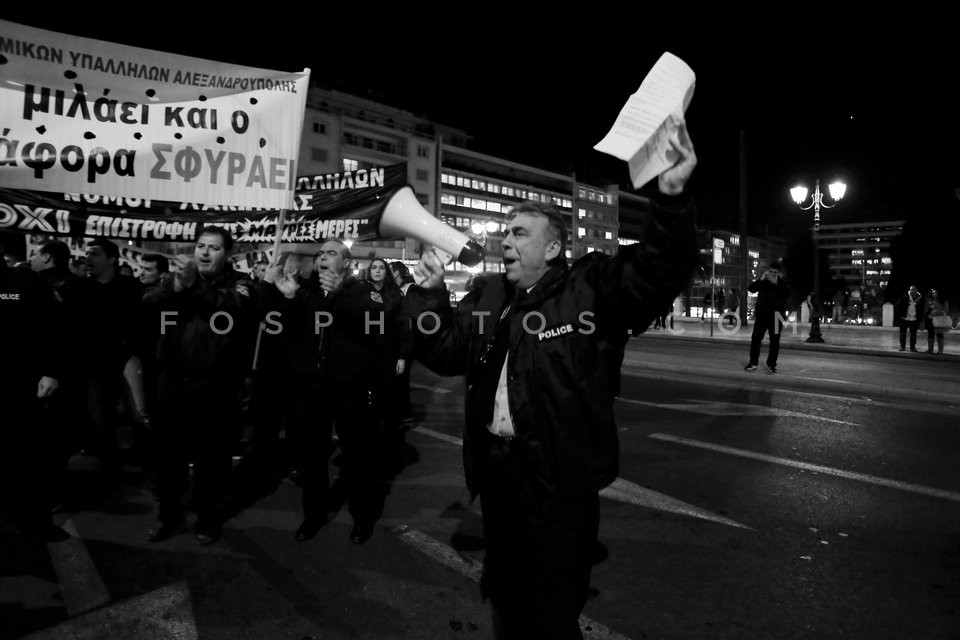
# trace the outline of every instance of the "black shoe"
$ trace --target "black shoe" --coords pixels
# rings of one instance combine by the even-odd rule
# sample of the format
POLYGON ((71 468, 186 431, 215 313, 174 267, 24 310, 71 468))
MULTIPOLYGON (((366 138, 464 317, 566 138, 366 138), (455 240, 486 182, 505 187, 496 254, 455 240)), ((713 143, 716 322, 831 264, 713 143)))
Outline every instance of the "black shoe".
POLYGON ((766 368, 769 373, 776 373, 776 365, 770 366, 772 365, 766 365, 766 368))
POLYGON ((307 541, 315 537, 319 530, 329 522, 328 518, 322 517, 315 516, 305 518, 295 533, 295 540, 299 542, 307 541))
POLYGON ((51 523, 37 526, 22 527, 21 532, 25 537, 38 540, 47 543, 54 543, 66 541, 71 538, 70 534, 63 529, 51 523))
POLYGON ((372 525, 362 524, 355 524, 351 532, 350 537, 351 542, 358 545, 362 544, 372 536, 373 530, 372 525))
POLYGON ((918 350, 915 348, 911 348, 910 350, 911 352, 918 353, 918 350))
POLYGON ((900 347, 899 350, 900 352, 904 352, 906 350, 905 347, 900 347))
POLYGON ((184 531, 184 521, 182 518, 175 521, 167 523, 161 521, 158 526, 148 531, 147 538, 147 542, 159 542, 164 541, 184 531))

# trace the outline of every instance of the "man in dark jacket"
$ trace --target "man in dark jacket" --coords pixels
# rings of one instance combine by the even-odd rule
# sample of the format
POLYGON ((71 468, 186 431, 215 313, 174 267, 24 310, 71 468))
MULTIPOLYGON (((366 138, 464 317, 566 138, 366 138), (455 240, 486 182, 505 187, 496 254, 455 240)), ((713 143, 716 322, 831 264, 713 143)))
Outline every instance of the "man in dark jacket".
MULTIPOLYGON (((0 514, 11 518, 23 535, 49 542, 58 542, 69 538, 68 533, 52 524, 49 500, 49 481, 58 470, 58 462, 50 445, 50 425, 44 418, 44 403, 54 397, 63 368, 63 343, 56 322, 55 298, 40 276, 28 269, 10 268, 5 261, 0 261, 0 335, 4 336, 3 359, 0 369, 0 457, 0 514)), ((4 239, 0 234, 0 256, 3 252, 4 239)))
POLYGON ((758 365, 762 340, 769 331, 770 341, 766 365, 771 374, 776 372, 780 341, 789 290, 787 283, 780 277, 780 262, 773 262, 760 279, 751 283, 748 287, 749 292, 758 294, 754 315, 754 326, 751 339, 750 358, 745 368, 746 372, 756 370, 758 365))
POLYGON ((340 477, 354 524, 349 537, 354 544, 361 544, 371 537, 380 506, 376 491, 377 474, 374 465, 377 444, 375 424, 370 403, 370 393, 376 376, 378 320, 384 308, 382 299, 369 284, 349 276, 351 261, 349 250, 340 240, 331 239, 324 242, 316 258, 316 279, 303 282, 275 267, 268 269, 258 302, 262 307, 275 309, 280 314, 266 317, 267 331, 276 334, 293 379, 293 403, 288 420, 288 433, 296 435, 300 443, 300 479, 304 519, 294 535, 297 541, 309 541, 328 521, 327 510, 331 507, 328 469, 332 430, 335 425, 342 456, 340 477))
POLYGON ((492 601, 495 638, 581 638, 578 619, 587 597, 592 556, 599 525, 599 491, 617 477, 619 450, 613 408, 628 331, 643 332, 660 310, 686 286, 698 260, 692 202, 681 193, 697 161, 683 124, 670 142, 679 159, 659 177, 660 191, 641 235, 643 242, 622 249, 615 257, 590 252, 568 269, 565 259, 566 222, 554 206, 528 202, 514 207, 503 246, 504 277, 487 277, 452 310, 443 283, 443 267, 428 253, 415 268, 424 281, 408 290, 405 307, 416 327, 415 356, 441 375, 466 375, 464 454, 466 480, 472 495, 481 497, 486 550, 482 590, 492 601))
POLYGON ((148 532, 148 541, 155 542, 165 540, 179 531, 184 522, 180 499, 187 487, 189 461, 194 463, 194 500, 197 515, 195 529, 199 544, 214 543, 221 535, 219 504, 225 497, 231 466, 232 447, 237 438, 239 396, 244 375, 248 368, 251 305, 249 283, 227 260, 234 241, 228 232, 218 227, 206 227, 198 238, 193 256, 180 255, 175 258, 176 274, 150 296, 149 302, 157 313, 156 328, 161 333, 157 349, 159 371, 155 427, 158 431, 157 469, 158 527, 148 532))

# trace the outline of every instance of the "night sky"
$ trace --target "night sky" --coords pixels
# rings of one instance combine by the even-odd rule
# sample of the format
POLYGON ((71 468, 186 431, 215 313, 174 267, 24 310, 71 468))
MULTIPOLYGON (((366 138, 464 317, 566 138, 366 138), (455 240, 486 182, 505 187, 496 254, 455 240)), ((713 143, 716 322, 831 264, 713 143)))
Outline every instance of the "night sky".
POLYGON ((82 14, 53 14, 48 8, 3 10, 3 19, 72 34, 215 60, 287 71, 310 68, 312 82, 381 101, 462 129, 474 137, 472 149, 568 174, 597 185, 615 182, 627 187, 627 165, 593 150, 652 65, 666 49, 684 59, 697 74, 696 91, 686 117, 700 162, 689 188, 697 200, 702 225, 739 230, 740 131, 745 131, 750 232, 780 234, 801 262, 813 212, 800 212, 786 191, 798 181, 845 179, 848 195, 837 208, 822 212, 823 223, 905 218, 908 222, 894 283, 905 278, 960 294, 953 245, 960 236, 960 203, 954 191, 960 184, 960 93, 957 84, 960 50, 948 16, 926 13, 918 18, 837 13, 780 15, 681 15, 694 9, 675 5, 660 14, 603 9, 591 2, 592 13, 557 10, 553 16, 498 13, 484 5, 450 5, 451 18, 438 13, 384 15, 355 3, 343 9, 330 5, 280 14, 236 8, 202 15, 187 5, 130 6, 118 14, 87 4, 111 18, 99 23, 82 14))

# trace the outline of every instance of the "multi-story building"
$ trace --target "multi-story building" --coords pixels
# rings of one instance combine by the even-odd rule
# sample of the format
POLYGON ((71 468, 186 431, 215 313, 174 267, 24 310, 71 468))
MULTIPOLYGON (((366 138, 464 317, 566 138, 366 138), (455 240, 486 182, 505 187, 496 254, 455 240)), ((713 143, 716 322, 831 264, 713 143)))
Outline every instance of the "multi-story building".
MULTIPOLYGON (((407 181, 413 187, 419 201, 430 214, 437 215, 437 203, 439 164, 439 148, 442 143, 464 146, 469 138, 465 132, 436 123, 408 112, 359 97, 317 87, 311 87, 307 100, 298 164, 298 176, 358 170, 407 162, 407 181)), ((408 239, 365 242, 352 249, 355 256, 362 258, 372 253, 389 260, 406 259, 413 260, 419 257, 419 244, 408 239)), ((318 247, 300 245, 296 250, 306 254, 315 251, 318 247)))
POLYGON ((476 236, 485 246, 486 258, 482 264, 470 269, 455 262, 452 275, 454 286, 477 271, 501 271, 502 242, 506 228, 506 216, 511 206, 527 200, 553 204, 567 220, 567 259, 575 259, 593 250, 612 255, 617 251, 618 196, 608 190, 576 182, 575 176, 556 173, 445 144, 441 148, 441 179, 439 187, 440 219, 468 235, 476 236))
POLYGON ((904 220, 893 221, 835 224, 821 224, 819 228, 819 250, 827 255, 830 279, 843 280, 847 288, 861 291, 869 297, 877 296, 879 292, 887 286, 892 271, 891 240, 902 233, 904 220))
MULTIPOLYGON (((755 295, 748 293, 746 299, 740 290, 742 269, 741 252, 741 235, 721 229, 705 229, 699 231, 699 250, 701 258, 700 266, 688 291, 689 307, 689 315, 696 317, 701 314, 705 299, 712 290, 721 292, 725 298, 730 290, 735 289, 742 302, 747 299, 748 309, 752 309, 755 295), (717 241, 723 246, 718 249, 721 259, 714 265, 714 255, 717 241)), ((770 263, 782 260, 786 252, 785 243, 782 238, 771 236, 763 238, 747 236, 747 275, 748 283, 758 279, 770 263)))

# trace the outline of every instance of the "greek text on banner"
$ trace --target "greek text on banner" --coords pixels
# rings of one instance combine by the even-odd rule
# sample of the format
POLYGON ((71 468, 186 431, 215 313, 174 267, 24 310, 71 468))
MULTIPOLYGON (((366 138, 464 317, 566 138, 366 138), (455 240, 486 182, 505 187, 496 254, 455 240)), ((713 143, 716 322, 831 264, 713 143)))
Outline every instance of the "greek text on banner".
POLYGON ((7 63, 0 65, 0 183, 7 188, 66 193, 101 194, 179 202, 210 202, 247 208, 290 208, 293 204, 301 132, 310 72, 284 73, 203 60, 51 32, 0 20, 0 53, 7 63))

